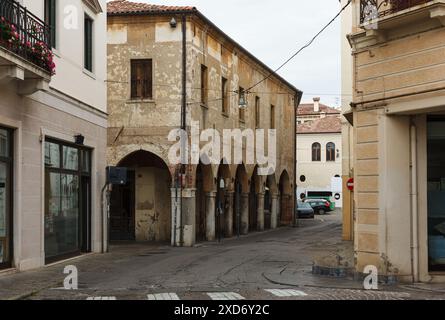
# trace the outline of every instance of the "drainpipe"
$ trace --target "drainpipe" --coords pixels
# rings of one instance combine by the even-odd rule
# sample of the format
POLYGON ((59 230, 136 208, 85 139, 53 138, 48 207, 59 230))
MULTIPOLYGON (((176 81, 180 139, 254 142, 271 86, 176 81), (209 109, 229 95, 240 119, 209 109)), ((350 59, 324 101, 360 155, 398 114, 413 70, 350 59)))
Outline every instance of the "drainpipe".
POLYGON ((410 130, 411 168, 411 207, 412 219, 411 217, 412 228, 411 232, 412 234, 412 249, 412 262, 413 282, 415 283, 419 281, 419 255, 418 232, 418 202, 417 195, 418 197, 417 174, 417 129, 415 125, 411 124, 410 130))
MULTIPOLYGON (((187 98, 187 91, 186 87, 187 83, 187 60, 186 43, 187 39, 186 34, 186 16, 184 13, 182 16, 182 21, 181 25, 182 29, 182 95, 181 118, 181 128, 185 133, 187 128, 186 126, 187 98)), ((185 154, 186 155, 185 151, 187 147, 186 145, 186 141, 183 140, 182 149, 182 156, 183 154, 181 169, 181 187, 180 212, 181 216, 180 223, 180 246, 184 246, 184 231, 183 198, 183 193, 184 183, 186 175, 186 161, 189 160, 184 158, 185 154)))

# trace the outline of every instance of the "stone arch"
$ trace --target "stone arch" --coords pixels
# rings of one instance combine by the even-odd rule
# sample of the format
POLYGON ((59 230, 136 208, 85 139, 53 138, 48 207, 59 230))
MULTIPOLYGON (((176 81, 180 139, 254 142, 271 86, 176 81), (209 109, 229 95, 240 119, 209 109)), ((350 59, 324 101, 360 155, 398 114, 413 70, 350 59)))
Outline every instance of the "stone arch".
POLYGON ((170 192, 172 184, 172 176, 168 166, 162 158, 151 152, 139 149, 131 152, 117 162, 116 165, 128 168, 128 183, 124 186, 114 186, 111 197, 110 216, 111 216, 110 227, 110 234, 111 240, 125 240, 148 241, 160 242, 169 241, 171 236, 171 201, 170 192))

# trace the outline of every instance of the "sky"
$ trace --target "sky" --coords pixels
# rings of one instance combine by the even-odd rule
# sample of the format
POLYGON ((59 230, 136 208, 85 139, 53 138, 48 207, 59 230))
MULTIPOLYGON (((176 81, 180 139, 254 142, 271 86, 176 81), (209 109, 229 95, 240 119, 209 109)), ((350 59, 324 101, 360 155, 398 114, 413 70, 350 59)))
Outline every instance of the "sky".
MULTIPOLYGON (((278 67, 300 48, 304 45, 326 24, 341 10, 339 0, 219 0, 132 0, 132 2, 142 2, 165 5, 194 6, 227 34, 267 65, 273 69, 278 67)), ((302 102, 312 102, 313 97, 321 97, 321 103, 333 106, 339 106, 340 102, 341 75, 340 50, 340 19, 337 19, 312 45, 295 58, 278 73, 292 84, 305 93, 302 102)))

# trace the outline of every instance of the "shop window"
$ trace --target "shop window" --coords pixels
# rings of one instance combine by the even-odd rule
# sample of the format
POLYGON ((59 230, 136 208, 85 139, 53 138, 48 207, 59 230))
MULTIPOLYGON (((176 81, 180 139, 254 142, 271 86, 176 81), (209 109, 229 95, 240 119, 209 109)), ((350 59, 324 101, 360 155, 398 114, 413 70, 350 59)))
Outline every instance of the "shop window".
POLYGON ((428 122, 427 162, 428 174, 427 173, 428 206, 428 246, 429 268, 431 272, 440 271, 445 271, 445 209, 444 205, 445 193, 445 118, 429 117, 428 122))
POLYGON ((90 194, 91 150, 77 146, 48 139, 45 143, 45 217, 44 221, 45 237, 45 253, 46 261, 50 262, 66 256, 76 255, 90 250, 90 194))
POLYGON ((0 269, 11 267, 12 255, 13 251, 12 246, 12 166, 12 131, 4 128, 0 128, 0 269))

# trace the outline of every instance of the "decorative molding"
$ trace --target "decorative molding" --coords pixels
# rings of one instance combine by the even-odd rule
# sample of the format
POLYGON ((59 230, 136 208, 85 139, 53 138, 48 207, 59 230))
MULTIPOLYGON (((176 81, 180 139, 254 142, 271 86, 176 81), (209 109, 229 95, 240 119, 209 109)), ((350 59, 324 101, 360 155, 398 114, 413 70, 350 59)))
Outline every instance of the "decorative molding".
POLYGON ((98 14, 103 12, 102 8, 98 0, 81 0, 96 14, 98 14))

